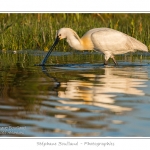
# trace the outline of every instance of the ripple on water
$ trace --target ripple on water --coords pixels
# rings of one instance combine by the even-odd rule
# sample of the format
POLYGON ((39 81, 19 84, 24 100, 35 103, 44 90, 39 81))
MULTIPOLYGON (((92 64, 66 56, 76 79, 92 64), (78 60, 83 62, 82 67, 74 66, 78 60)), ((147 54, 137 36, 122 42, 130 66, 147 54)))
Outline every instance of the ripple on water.
POLYGON ((114 136, 149 136, 150 116, 149 118, 150 96, 149 92, 150 82, 150 67, 148 63, 138 63, 124 62, 120 61, 118 67, 111 64, 108 66, 104 66, 100 63, 90 64, 92 63, 61 65, 49 65, 42 68, 37 66, 29 67, 22 67, 18 69, 17 66, 13 66, 9 71, 1 70, 0 75, 2 82, 0 89, 1 93, 0 104, 0 121, 1 119, 0 127, 12 126, 13 127, 26 127, 23 133, 17 133, 17 129, 12 129, 12 134, 4 134, 0 136, 45 136, 49 137, 70 136, 114 136))

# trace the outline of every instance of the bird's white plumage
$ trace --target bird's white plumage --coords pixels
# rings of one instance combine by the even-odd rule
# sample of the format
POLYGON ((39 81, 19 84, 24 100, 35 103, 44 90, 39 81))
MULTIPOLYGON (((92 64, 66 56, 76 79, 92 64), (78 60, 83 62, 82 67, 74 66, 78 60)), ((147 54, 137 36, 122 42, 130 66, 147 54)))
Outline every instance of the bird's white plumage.
POLYGON ((105 54, 105 60, 107 61, 110 57, 113 58, 114 62, 116 63, 115 58, 114 60, 114 55, 127 53, 128 52, 133 52, 137 50, 147 52, 148 50, 147 46, 145 45, 141 42, 130 36, 129 36, 126 34, 116 30, 108 28, 95 28, 90 30, 83 35, 81 39, 79 37, 75 31, 69 28, 60 28, 62 29, 58 30, 57 36, 61 39, 66 38, 69 45, 73 48, 77 50, 91 50, 96 49, 94 50, 100 51, 105 54))
POLYGON ((91 39, 94 45, 94 48, 99 50, 105 53, 105 51, 108 51, 114 55, 118 54, 122 54, 126 53, 130 51, 140 50, 144 51, 148 51, 147 47, 144 44, 137 40, 123 33, 112 29, 105 28, 101 28, 95 32, 91 35, 91 39))

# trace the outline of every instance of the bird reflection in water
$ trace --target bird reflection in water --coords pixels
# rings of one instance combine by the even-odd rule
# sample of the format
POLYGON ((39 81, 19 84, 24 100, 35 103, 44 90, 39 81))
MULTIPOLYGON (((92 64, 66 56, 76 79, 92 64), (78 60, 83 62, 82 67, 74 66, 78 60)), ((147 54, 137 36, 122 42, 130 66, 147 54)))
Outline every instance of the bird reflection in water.
MULTIPOLYGON (((120 106, 124 104, 122 103, 117 103, 118 96, 119 94, 123 94, 122 98, 123 97, 127 97, 125 96, 130 95, 142 96, 146 94, 139 88, 147 85, 144 85, 145 81, 146 81, 147 75, 144 71, 139 70, 139 74, 138 75, 136 70, 134 73, 134 68, 126 68, 122 69, 116 68, 106 68, 108 67, 104 68, 104 73, 103 75, 99 74, 100 75, 92 74, 81 74, 79 75, 85 78, 89 79, 85 81, 81 80, 69 80, 69 81, 65 83, 65 82, 61 83, 61 87, 66 89, 64 90, 66 91, 59 91, 57 95, 61 98, 67 98, 71 100, 72 101, 59 100, 62 102, 60 103, 69 104, 86 104, 104 108, 116 113, 121 113, 125 111, 131 111, 133 108, 126 106, 120 106), (76 101, 82 99, 84 101, 76 101)), ((63 106, 65 107, 61 107, 61 109, 79 109, 68 106, 63 106)))

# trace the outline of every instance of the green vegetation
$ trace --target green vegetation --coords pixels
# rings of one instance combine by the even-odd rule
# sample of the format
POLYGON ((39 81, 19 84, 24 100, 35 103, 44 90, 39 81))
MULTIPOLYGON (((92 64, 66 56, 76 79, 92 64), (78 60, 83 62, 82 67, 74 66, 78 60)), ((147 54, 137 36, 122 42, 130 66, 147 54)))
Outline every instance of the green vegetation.
MULTIPOLYGON (((150 50, 150 38, 149 34, 150 24, 150 14, 127 14, 121 13, 123 14, 111 13, 100 13, 102 14, 94 13, 89 14, 87 13, 58 13, 60 14, 52 13, 41 13, 43 14, 37 13, 32 14, 30 13, 26 14, 26 13, 11 13, 7 14, 0 14, 0 50, 28 50, 26 49, 34 50, 42 50, 47 51, 52 44, 55 38, 56 31, 60 28, 65 27, 69 27, 73 29, 78 33, 80 37, 87 31, 92 28, 103 27, 109 27, 123 32, 136 38, 147 45, 150 50)), ((61 41, 57 48, 58 51, 67 51, 71 48, 63 41, 61 41)))

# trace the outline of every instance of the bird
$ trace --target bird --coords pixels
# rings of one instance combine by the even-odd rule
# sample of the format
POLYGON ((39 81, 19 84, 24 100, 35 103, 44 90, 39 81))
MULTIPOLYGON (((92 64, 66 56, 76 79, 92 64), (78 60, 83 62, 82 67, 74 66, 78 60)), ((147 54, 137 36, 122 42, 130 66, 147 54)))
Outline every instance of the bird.
POLYGON ((94 50, 100 52, 102 52, 104 55, 104 65, 107 65, 108 63, 109 58, 111 58, 116 66, 118 64, 114 56, 120 54, 124 54, 129 52, 142 51, 148 52, 148 47, 144 44, 138 40, 120 31, 110 28, 103 27, 99 28, 94 28, 88 31, 80 38, 76 32, 73 29, 64 27, 65 28, 61 28, 57 31, 55 40, 52 46, 42 61, 40 65, 45 65, 46 62, 51 53, 60 40, 65 39, 72 48, 76 50, 94 50))

